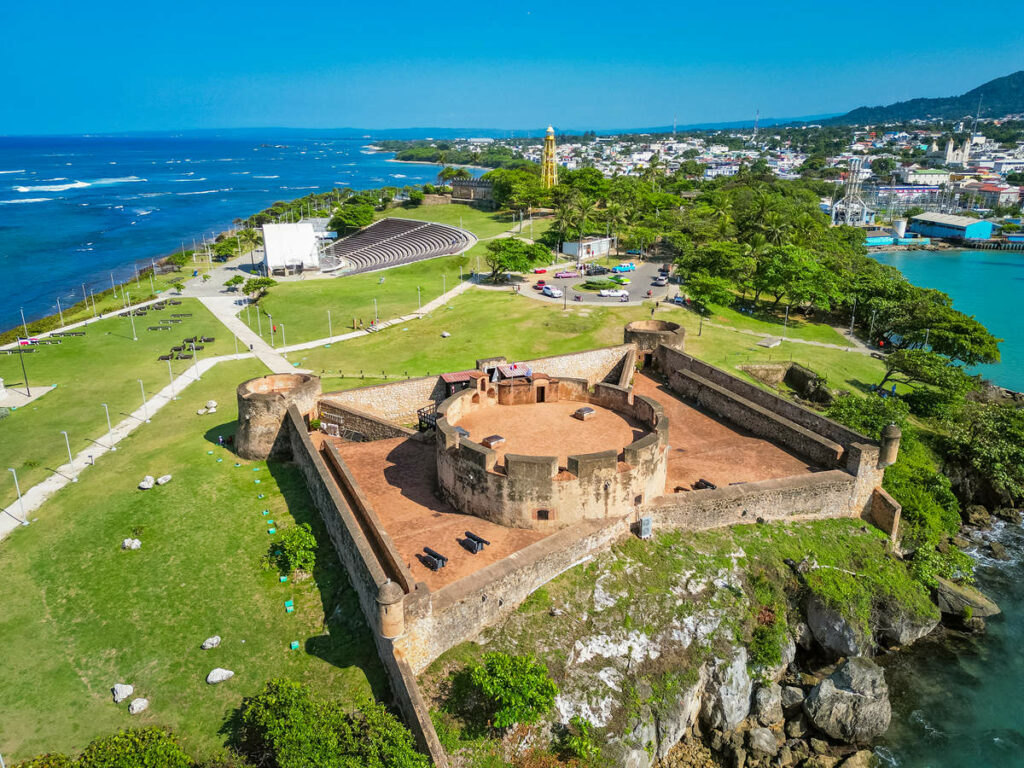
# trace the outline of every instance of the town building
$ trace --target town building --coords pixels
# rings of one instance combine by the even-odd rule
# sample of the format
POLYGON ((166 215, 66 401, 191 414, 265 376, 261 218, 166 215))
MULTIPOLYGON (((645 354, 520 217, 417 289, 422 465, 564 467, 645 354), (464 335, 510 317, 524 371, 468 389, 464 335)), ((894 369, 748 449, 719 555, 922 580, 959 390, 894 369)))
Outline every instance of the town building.
POLYGON ((925 213, 912 217, 908 227, 909 231, 923 236, 956 240, 986 240, 992 237, 993 226, 991 222, 957 215, 938 213, 925 213))

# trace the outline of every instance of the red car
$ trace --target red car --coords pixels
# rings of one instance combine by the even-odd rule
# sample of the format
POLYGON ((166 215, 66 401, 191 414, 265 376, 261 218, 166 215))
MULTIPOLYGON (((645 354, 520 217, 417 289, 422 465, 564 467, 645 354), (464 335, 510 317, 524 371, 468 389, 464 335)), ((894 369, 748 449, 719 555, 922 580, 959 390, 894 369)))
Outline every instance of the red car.
POLYGON ((535 268, 533 271, 534 274, 544 274, 548 271, 544 268, 535 268))
POLYGON ((541 290, 545 287, 546 283, 546 281, 542 280, 540 280, 533 286, 535 290, 541 290))

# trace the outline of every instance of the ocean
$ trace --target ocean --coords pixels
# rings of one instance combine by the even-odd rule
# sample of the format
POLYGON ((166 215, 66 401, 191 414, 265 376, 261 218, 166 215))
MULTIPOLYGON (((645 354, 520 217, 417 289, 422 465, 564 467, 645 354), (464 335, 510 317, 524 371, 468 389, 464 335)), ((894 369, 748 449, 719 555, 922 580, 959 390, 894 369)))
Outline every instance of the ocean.
POLYGON ((974 370, 1000 386, 1024 392, 1024 314, 1021 310, 1021 298, 1024 294, 1024 252, 1004 251, 951 250, 937 251, 878 252, 871 254, 882 263, 895 266, 914 284, 943 291, 953 298, 955 308, 967 314, 976 316, 993 334, 1002 339, 1000 364, 980 366, 974 370))
POLYGON ((133 276, 135 266, 230 227, 235 218, 246 217, 276 202, 338 187, 361 189, 435 182, 440 166, 388 162, 391 154, 369 153, 364 146, 390 135, 350 137, 243 136, 216 137, 0 137, 0 301, 0 329, 19 324, 21 307, 29 320, 56 312, 58 297, 64 307, 82 299, 82 289, 109 287, 111 273, 117 282, 133 276))

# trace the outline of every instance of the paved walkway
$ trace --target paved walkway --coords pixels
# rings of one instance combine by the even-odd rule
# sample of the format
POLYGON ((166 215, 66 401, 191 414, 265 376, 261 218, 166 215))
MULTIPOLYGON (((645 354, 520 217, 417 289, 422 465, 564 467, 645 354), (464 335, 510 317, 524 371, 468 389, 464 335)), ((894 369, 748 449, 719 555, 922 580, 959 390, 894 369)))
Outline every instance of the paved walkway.
POLYGON ((77 476, 99 458, 114 448, 190 385, 221 361, 251 358, 253 354, 241 353, 199 360, 187 369, 160 391, 148 397, 146 404, 127 416, 100 439, 92 441, 92 445, 78 453, 71 462, 60 465, 49 478, 23 491, 21 501, 15 500, 11 505, 0 511, 0 540, 23 524, 24 519, 33 520, 32 514, 40 508, 46 500, 62 488, 76 481, 77 476))
POLYGON ((282 348, 273 348, 260 336, 237 317, 241 307, 236 303, 237 297, 231 296, 218 296, 214 297, 200 297, 199 301, 242 342, 274 373, 309 372, 292 365, 282 353, 282 348))

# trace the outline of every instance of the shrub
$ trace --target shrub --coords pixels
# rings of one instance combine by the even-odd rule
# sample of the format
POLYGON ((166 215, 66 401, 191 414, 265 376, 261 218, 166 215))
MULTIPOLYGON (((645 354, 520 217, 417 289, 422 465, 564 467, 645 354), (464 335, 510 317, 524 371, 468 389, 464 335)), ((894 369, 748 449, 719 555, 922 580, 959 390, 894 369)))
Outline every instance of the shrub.
POLYGON ((410 205, 414 206, 418 206, 422 204, 425 199, 425 195, 423 191, 415 190, 409 193, 409 201, 410 205))
POLYGON ((592 761, 600 756, 600 747, 595 737, 593 724, 585 718, 576 715, 572 717, 560 740, 560 751, 565 755, 586 762, 592 761))
POLYGON ((311 572, 316 563, 316 556, 317 542, 308 524, 305 523, 286 529, 276 545, 281 552, 278 561, 280 568, 289 573, 296 570, 311 572))
POLYGON ((482 664, 472 669, 471 681, 483 696, 493 727, 506 728, 518 723, 529 724, 535 722, 553 706, 557 688, 549 676, 546 666, 530 656, 513 656, 501 653, 486 653, 482 664))
POLYGON ((16 764, 13 768, 76 768, 77 762, 76 760, 63 754, 57 753, 52 753, 38 756, 29 760, 16 764))
POLYGON ((305 684, 279 679, 268 682, 261 693, 243 702, 237 739, 238 750, 257 765, 278 768, 428 768, 429 760, 415 750, 411 734, 386 708, 373 702, 366 702, 354 713, 345 712, 339 702, 315 702, 305 684))
POLYGON ((748 649, 751 667, 776 667, 782 662, 782 648, 786 638, 787 628, 785 599, 778 587, 761 573, 752 578, 752 592, 751 605, 754 624, 748 649))
POLYGON ((891 423, 896 423, 906 433, 909 410, 908 405, 900 399, 889 397, 884 398, 876 396, 861 397, 847 393, 837 398, 827 410, 826 415, 831 418, 872 439, 878 439, 883 428, 891 423))
POLYGON ((122 731, 114 735, 94 740, 86 748, 78 760, 77 768, 191 768, 192 762, 168 731, 155 727, 122 731))
POLYGON ((321 425, 321 419, 311 419, 309 423, 309 427, 311 431, 315 431, 320 429, 321 425))

